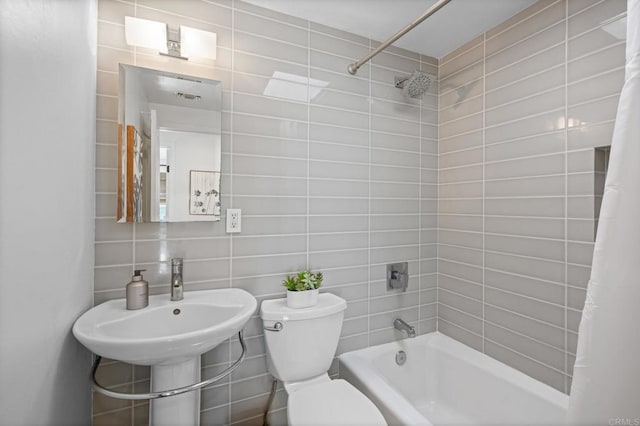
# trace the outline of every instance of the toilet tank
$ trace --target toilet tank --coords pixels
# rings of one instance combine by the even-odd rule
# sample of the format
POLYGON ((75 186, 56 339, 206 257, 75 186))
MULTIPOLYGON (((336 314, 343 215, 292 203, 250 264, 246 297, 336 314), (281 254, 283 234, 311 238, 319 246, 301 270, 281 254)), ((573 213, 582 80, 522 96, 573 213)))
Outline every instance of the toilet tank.
POLYGON ((287 308, 286 298, 262 301, 260 314, 265 328, 273 327, 278 322, 282 323, 282 329, 278 331, 264 330, 269 373, 283 382, 293 382, 313 378, 328 371, 336 351, 338 342, 340 336, 346 303, 344 299, 329 293, 318 294, 318 302, 316 306, 302 309, 287 308))

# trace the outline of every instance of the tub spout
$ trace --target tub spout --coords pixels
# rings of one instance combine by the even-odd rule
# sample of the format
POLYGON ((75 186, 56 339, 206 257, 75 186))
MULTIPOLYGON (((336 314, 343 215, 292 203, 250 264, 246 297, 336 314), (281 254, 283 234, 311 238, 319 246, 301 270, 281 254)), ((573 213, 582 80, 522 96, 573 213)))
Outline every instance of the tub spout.
POLYGON ((416 337, 416 333, 415 328, 407 323, 403 320, 399 318, 396 318, 393 323, 395 329, 406 332, 408 336, 408 337, 412 338, 416 337))

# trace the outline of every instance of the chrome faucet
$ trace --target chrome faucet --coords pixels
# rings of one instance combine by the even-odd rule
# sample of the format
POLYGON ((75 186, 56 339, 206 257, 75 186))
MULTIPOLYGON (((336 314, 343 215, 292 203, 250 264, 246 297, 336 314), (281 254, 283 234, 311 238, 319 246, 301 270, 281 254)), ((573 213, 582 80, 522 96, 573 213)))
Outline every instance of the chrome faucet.
POLYGON ((178 301, 183 300, 183 279, 182 275, 183 269, 183 258, 171 258, 171 301, 178 301))
POLYGON ((415 328, 407 323, 403 320, 399 318, 396 318, 393 323, 395 329, 406 332, 408 336, 408 337, 412 338, 416 337, 416 333, 415 328))

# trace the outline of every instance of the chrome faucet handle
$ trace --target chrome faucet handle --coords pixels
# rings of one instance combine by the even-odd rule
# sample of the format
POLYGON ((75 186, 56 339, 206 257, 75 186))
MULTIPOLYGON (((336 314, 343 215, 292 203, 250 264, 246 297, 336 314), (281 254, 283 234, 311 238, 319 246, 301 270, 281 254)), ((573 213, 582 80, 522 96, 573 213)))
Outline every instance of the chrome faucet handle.
POLYGON ((171 258, 171 301, 178 301, 183 300, 183 279, 182 275, 183 271, 183 258, 171 258))

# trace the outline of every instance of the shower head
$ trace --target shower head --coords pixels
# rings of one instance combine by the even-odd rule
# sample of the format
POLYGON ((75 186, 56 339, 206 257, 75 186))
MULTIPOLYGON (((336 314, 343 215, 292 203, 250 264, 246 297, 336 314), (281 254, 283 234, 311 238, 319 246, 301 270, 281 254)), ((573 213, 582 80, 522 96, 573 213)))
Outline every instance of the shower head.
POLYGON ((395 77, 395 87, 402 89, 404 96, 412 98, 420 98, 423 94, 427 92, 433 80, 435 80, 435 76, 416 70, 410 77, 395 77))

